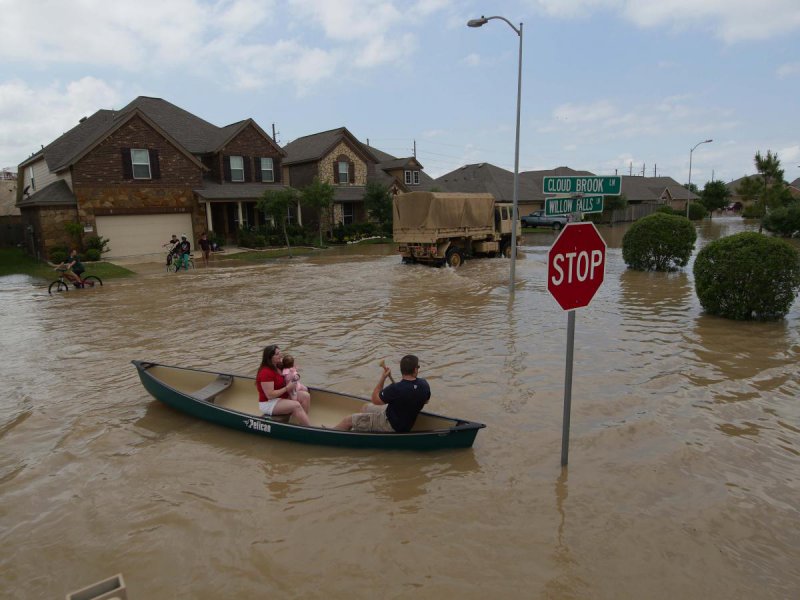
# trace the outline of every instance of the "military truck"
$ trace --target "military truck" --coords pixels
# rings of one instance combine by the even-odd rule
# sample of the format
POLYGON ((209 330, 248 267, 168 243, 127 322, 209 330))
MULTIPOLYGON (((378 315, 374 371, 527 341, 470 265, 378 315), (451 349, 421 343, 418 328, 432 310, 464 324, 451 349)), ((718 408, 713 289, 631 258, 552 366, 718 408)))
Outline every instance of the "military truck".
MULTIPOLYGON (((460 266, 466 259, 474 257, 511 257, 512 207, 511 203, 497 203, 491 194, 469 193, 411 192, 395 196, 393 203, 393 236, 403 261, 407 263, 420 263, 438 266, 448 265, 454 267, 460 266)), ((517 222, 517 240, 521 234, 521 225, 517 222)))

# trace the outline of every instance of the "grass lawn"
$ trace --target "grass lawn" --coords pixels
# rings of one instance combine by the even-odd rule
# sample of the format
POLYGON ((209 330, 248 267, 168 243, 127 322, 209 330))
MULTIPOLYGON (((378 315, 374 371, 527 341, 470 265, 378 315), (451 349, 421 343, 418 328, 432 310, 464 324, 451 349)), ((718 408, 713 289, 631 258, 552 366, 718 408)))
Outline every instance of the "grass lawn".
MULTIPOLYGON (((20 248, 0 248, 0 276, 16 274, 22 274, 45 280, 52 280, 57 278, 57 274, 48 263, 38 261, 24 253, 20 248)), ((123 277, 133 275, 132 271, 111 263, 102 261, 85 263, 86 274, 98 275, 101 279, 123 277)))

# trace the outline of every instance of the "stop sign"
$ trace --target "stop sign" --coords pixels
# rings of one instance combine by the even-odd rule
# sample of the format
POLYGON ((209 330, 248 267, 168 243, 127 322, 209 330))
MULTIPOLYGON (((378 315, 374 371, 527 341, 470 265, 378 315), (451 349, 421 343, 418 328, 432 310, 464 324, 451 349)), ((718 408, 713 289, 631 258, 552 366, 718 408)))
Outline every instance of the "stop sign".
POLYGON ((606 245, 593 223, 571 223, 565 226, 548 252, 547 289, 562 308, 567 311, 588 306, 604 279, 606 250, 606 245))

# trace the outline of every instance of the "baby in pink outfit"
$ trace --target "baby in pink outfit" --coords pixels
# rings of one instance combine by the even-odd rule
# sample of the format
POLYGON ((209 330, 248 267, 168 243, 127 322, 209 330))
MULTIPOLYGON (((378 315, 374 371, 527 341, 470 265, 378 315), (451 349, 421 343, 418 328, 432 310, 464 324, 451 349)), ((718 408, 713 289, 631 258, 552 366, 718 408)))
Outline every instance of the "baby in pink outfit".
POLYGON ((290 394, 290 398, 295 401, 297 397, 297 391, 308 391, 308 387, 299 382, 300 377, 296 368, 294 365, 294 357, 286 353, 283 357, 282 366, 282 374, 286 383, 297 382, 295 389, 290 394))

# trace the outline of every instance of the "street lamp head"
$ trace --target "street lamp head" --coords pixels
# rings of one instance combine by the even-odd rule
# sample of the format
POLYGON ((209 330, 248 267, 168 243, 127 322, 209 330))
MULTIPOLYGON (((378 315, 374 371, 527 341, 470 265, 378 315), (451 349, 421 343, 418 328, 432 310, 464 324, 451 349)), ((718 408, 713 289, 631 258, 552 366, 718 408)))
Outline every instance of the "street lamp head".
POLYGON ((708 139, 703 142, 704 143, 709 143, 713 142, 713 139, 708 139))
POLYGON ((480 19, 472 19, 468 21, 467 26, 475 28, 480 27, 487 23, 488 19, 483 16, 482 15, 480 19))

